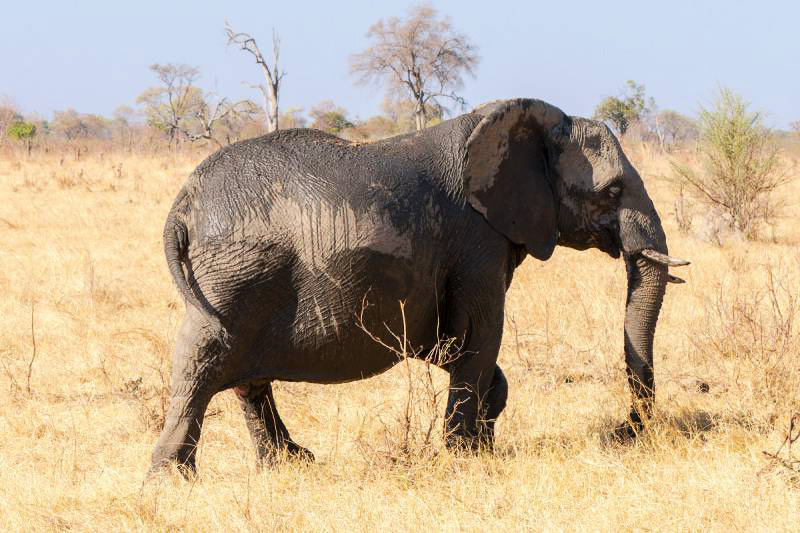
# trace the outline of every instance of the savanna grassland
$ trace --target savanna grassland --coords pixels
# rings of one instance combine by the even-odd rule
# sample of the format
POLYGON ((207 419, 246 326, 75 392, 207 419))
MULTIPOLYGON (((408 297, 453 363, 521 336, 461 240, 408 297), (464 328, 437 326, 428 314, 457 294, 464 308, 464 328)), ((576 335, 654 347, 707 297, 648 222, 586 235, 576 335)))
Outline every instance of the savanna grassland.
MULTIPOLYGON (((595 251, 577 252, 560 247, 547 263, 528 258, 518 271, 508 295, 505 335, 499 361, 511 386, 508 406, 498 423, 496 453, 462 457, 444 451, 441 433, 446 373, 413 360, 369 380, 333 386, 278 382, 274 394, 293 437, 316 454, 315 465, 286 463, 259 471, 237 400, 230 391, 216 395, 209 409, 198 454, 199 479, 188 483, 175 473, 144 482, 150 454, 164 417, 171 349, 184 308, 166 270, 161 241, 162 223, 180 184, 205 154, 187 149, 143 155, 102 147, 27 153, 9 148, 0 155, 0 520, 3 530, 322 530, 326 531, 525 530, 771 530, 800 529, 800 441, 790 455, 784 445, 792 413, 800 413, 800 224, 800 180, 795 179, 778 191, 786 204, 785 215, 756 242, 718 234, 707 208, 693 204, 682 213, 693 220, 687 232, 678 226, 669 158, 642 144, 625 147, 643 176, 663 220, 672 254, 692 260, 692 265, 677 272, 688 284, 669 286, 655 340, 657 416, 646 436, 634 445, 619 445, 608 436, 628 412, 629 398, 621 349, 626 280, 622 263, 595 251)), ((783 155, 789 174, 800 173, 800 156, 788 149, 783 155)), ((693 155, 687 151, 671 156, 693 165, 693 155)))

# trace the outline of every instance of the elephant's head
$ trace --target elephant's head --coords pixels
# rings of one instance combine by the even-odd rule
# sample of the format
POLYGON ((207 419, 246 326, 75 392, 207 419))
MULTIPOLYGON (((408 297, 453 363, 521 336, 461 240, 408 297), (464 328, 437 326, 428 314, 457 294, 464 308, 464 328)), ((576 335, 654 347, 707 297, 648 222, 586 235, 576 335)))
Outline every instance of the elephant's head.
POLYGON ((549 258, 557 244, 579 249, 597 248, 615 257, 624 256, 628 275, 628 296, 625 324, 625 350, 630 382, 639 401, 632 416, 635 423, 641 411, 648 411, 653 396, 652 343, 657 319, 668 279, 668 266, 687 263, 669 257, 665 235, 659 217, 638 173, 628 160, 615 137, 604 123, 565 115, 560 109, 538 100, 519 99, 485 104, 474 112, 482 117, 467 141, 464 174, 465 192, 470 203, 497 230, 513 242, 525 246, 529 254, 541 260, 549 258))

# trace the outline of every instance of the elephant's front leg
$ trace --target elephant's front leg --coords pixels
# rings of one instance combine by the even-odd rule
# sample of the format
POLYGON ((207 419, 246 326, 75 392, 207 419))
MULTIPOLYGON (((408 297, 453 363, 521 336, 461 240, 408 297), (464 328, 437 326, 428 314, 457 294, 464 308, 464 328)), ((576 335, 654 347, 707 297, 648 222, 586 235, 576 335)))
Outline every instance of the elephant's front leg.
POLYGON ((493 445, 495 420, 505 406, 507 395, 507 384, 502 372, 496 364, 502 332, 502 318, 496 323, 477 331, 473 329, 468 336, 469 340, 463 351, 463 355, 448 368, 450 375, 450 388, 445 418, 447 446, 453 448, 477 449, 484 446, 490 449, 493 445))
POLYGON ((496 420, 506 405, 508 394, 508 385, 505 377, 499 366, 495 366, 492 382, 489 391, 486 396, 485 403, 486 406, 485 419, 487 434, 487 442, 489 446, 493 446, 494 440, 494 432, 496 420))

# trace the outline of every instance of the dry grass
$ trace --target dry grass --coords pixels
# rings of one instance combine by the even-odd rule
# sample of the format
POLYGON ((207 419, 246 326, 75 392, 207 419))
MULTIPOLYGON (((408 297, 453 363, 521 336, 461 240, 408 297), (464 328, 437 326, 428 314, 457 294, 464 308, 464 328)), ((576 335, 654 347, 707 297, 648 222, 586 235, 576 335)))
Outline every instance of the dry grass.
POLYGON ((5 529, 174 530, 470 530, 635 529, 684 530, 797 529, 800 525, 800 468, 784 446, 780 462, 761 453, 777 451, 786 436, 791 413, 800 411, 800 350, 797 343, 800 269, 797 180, 783 191, 790 215, 774 229, 774 242, 745 242, 731 238, 718 247, 700 238, 697 228, 682 234, 673 213, 674 193, 658 176, 669 172, 668 161, 641 146, 630 149, 664 220, 672 251, 694 262, 683 272, 689 284, 669 287, 656 338, 657 420, 643 441, 629 447, 612 444, 607 435, 629 408, 621 348, 625 285, 622 264, 593 251, 579 253, 560 248, 546 264, 527 259, 509 292, 506 333, 500 360, 510 383, 509 405, 499 422, 495 455, 461 456, 444 453, 438 425, 430 443, 421 434, 406 439, 405 428, 422 432, 443 409, 444 373, 415 362, 369 380, 342 385, 277 384, 276 397, 294 439, 316 452, 316 465, 287 464, 259 472, 238 406, 231 393, 218 394, 210 406, 199 454, 200 479, 193 484, 171 475, 143 485, 144 473, 162 421, 170 351, 183 310, 164 265, 160 236, 163 218, 181 182, 201 157, 197 154, 41 154, 30 159, 7 153, 0 158, 0 462, 0 521, 5 529), (409 372, 416 389, 415 410, 406 412, 409 372))

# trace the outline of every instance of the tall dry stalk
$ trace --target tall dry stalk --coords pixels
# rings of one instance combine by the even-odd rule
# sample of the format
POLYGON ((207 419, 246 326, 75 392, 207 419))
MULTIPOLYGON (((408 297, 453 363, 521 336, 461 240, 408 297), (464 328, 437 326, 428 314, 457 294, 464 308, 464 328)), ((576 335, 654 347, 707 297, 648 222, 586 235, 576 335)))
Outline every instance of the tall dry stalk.
POLYGON ((435 346, 429 350, 427 354, 422 354, 422 348, 409 346, 405 302, 400 300, 399 307, 403 329, 402 333, 393 332, 387 326, 387 332, 393 340, 394 344, 389 344, 367 328, 364 323, 364 313, 368 306, 365 295, 358 321, 359 327, 375 342, 395 355, 404 367, 406 391, 403 411, 394 427, 382 422, 386 447, 382 452, 394 462, 407 463, 415 459, 429 458, 435 455, 434 438, 438 427, 446 427, 443 411, 442 399, 449 392, 449 388, 436 385, 432 367, 442 367, 453 361, 460 355, 461 347, 455 338, 440 337, 435 346), (417 359, 423 367, 412 367, 410 359, 417 359))

